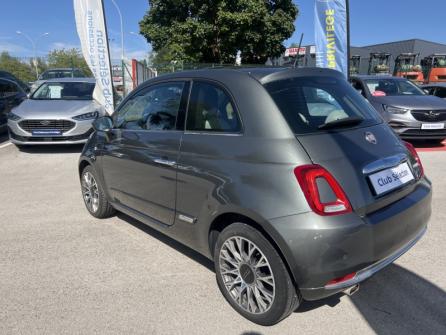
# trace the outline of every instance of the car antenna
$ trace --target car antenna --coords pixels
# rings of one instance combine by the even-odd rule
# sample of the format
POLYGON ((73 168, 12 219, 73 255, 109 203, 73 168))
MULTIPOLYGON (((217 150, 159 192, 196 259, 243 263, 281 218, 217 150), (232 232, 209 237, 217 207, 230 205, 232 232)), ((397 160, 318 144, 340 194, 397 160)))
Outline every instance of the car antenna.
POLYGON ((304 33, 301 34, 301 35, 299 44, 297 53, 293 68, 296 68, 298 64, 298 61, 300 57, 300 51, 304 35, 304 33))

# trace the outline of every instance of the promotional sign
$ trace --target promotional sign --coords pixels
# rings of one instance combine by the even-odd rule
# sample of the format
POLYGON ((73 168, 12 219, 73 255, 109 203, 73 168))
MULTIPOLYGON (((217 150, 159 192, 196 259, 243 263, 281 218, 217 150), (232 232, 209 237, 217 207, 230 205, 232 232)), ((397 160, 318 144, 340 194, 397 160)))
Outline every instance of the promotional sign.
POLYGON ((110 61, 107 32, 106 27, 102 0, 74 0, 74 7, 77 30, 80 40, 83 55, 96 80, 96 86, 93 94, 93 98, 103 105, 108 115, 114 112, 112 76, 110 61))
POLYGON ((305 55, 306 53, 306 47, 303 47, 299 48, 287 48, 285 52, 285 57, 293 57, 299 54, 300 55, 305 55))
POLYGON ((315 0, 315 29, 316 51, 316 66, 325 68, 329 68, 343 72, 347 78, 348 74, 348 29, 347 0, 315 0))

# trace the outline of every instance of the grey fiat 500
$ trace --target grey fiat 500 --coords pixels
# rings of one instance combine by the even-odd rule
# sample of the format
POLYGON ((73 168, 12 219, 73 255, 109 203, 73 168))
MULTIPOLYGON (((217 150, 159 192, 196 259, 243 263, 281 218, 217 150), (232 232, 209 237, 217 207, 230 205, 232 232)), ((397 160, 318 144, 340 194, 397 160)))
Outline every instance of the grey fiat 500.
POLYGON ((105 218, 121 211, 168 235, 213 260, 218 284, 222 293, 235 310, 251 321, 264 325, 274 325, 295 310, 303 300, 317 300, 342 291, 352 295, 358 288, 358 284, 391 263, 413 246, 424 234, 431 211, 431 183, 424 175, 422 164, 411 144, 402 142, 358 92, 337 72, 324 69, 282 69, 224 69, 184 72, 162 76, 146 82, 125 99, 112 116, 99 118, 94 123, 95 130, 80 156, 79 169, 82 193, 88 211, 97 218, 105 218))

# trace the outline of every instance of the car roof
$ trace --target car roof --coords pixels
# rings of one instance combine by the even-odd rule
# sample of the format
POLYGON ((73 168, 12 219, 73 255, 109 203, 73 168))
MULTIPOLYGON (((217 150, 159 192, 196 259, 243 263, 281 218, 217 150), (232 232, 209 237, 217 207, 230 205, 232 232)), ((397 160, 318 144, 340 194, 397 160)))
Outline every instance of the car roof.
POLYGON ((433 83, 421 85, 422 88, 429 87, 445 87, 446 89, 446 82, 442 82, 438 83, 433 83))
POLYGON ((342 73, 330 69, 311 67, 304 68, 282 67, 238 67, 234 66, 229 68, 214 68, 176 72, 162 75, 148 81, 149 83, 168 79, 183 78, 205 78, 218 80, 232 74, 238 74, 246 77, 247 78, 252 78, 263 84, 274 81, 286 79, 294 77, 328 76, 333 76, 345 78, 342 73))
POLYGON ((62 71, 76 71, 81 69, 78 68, 50 68, 52 69, 48 69, 45 71, 44 72, 62 71))
POLYGON ((81 82, 96 83, 96 79, 94 78, 74 78, 68 77, 70 78, 56 78, 45 80, 43 81, 46 82, 81 82))
POLYGON ((352 79, 367 80, 371 80, 388 79, 403 80, 407 80, 406 78, 391 76, 393 75, 389 75, 385 74, 387 75, 355 75, 351 76, 352 79))

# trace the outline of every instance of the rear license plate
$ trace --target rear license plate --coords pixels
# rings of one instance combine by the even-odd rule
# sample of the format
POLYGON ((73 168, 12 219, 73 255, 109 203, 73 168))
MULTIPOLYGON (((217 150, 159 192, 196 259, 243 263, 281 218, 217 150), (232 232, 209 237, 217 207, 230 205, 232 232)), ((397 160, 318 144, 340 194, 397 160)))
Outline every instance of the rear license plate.
POLYGON ((38 130, 32 130, 32 135, 35 136, 46 136, 44 137, 53 136, 59 136, 62 134, 60 130, 55 129, 40 129, 38 130))
POLYGON ((425 123, 427 124, 422 124, 421 129, 429 130, 436 129, 444 129, 445 125, 444 123, 425 123))
POLYGON ((384 170, 369 176, 370 181, 377 196, 397 188, 408 183, 414 179, 413 173, 406 162, 395 167, 384 170))

